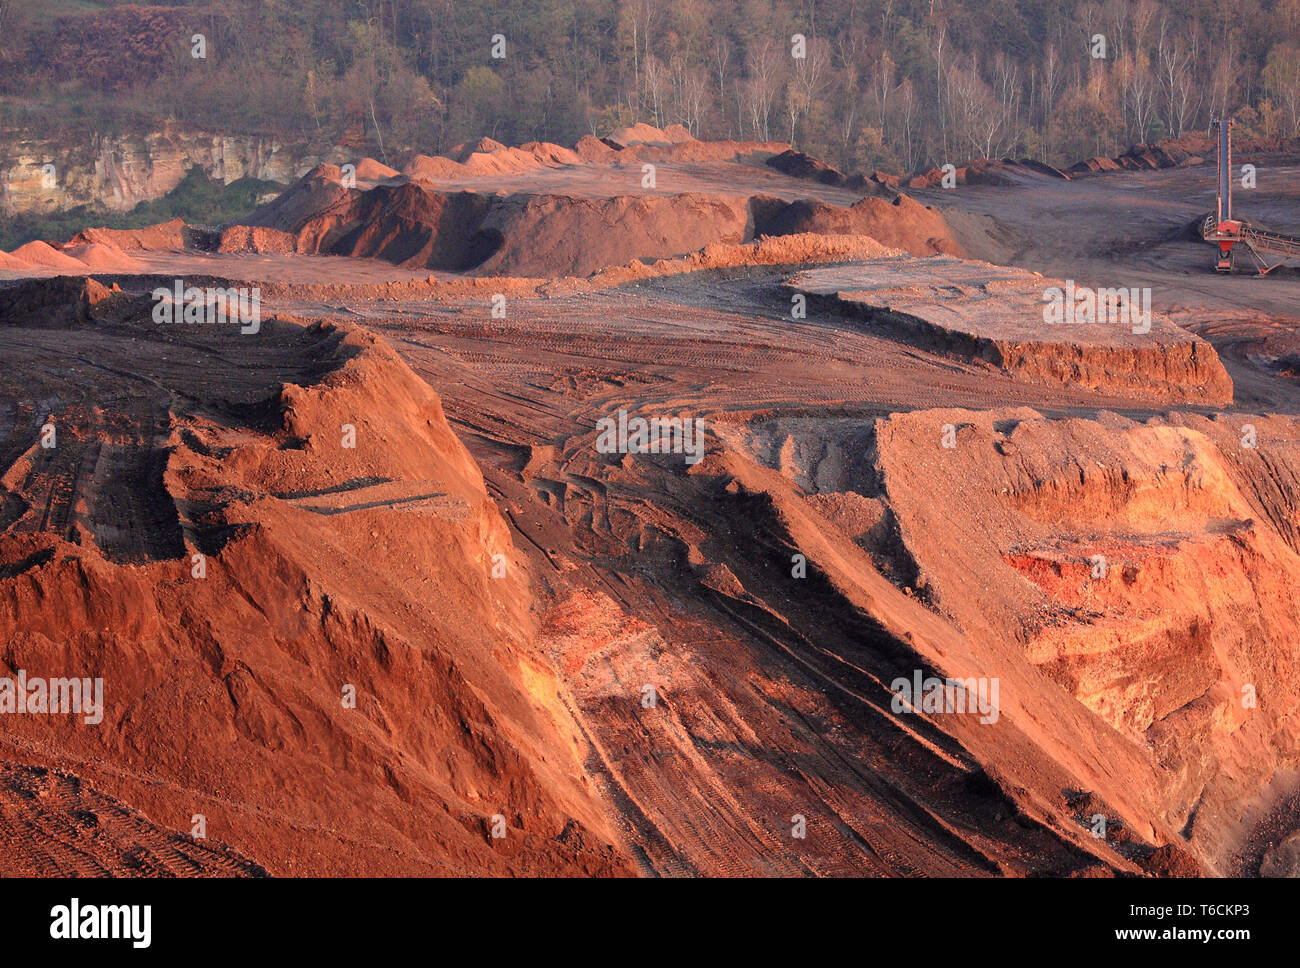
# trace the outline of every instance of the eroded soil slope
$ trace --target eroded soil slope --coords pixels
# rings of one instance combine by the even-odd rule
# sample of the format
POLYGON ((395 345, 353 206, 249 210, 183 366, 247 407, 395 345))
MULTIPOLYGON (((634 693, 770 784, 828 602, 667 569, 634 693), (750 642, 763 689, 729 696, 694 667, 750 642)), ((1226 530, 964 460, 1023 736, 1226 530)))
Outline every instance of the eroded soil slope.
POLYGON ((559 685, 536 649, 527 578, 478 469, 447 426, 437 396, 382 343, 358 330, 269 319, 256 337, 228 328, 160 327, 139 316, 139 301, 124 293, 101 300, 87 323, 67 330, 0 327, 5 357, 26 363, 0 378, 3 447, 0 621, 8 674, 102 677, 106 711, 99 725, 74 716, 10 715, 2 738, 7 759, 75 772, 164 827, 189 829, 192 814, 205 815, 210 838, 235 845, 273 873, 560 872, 618 873, 629 868, 581 770, 586 744, 558 697, 559 685), (498 815, 508 836, 491 836, 498 815))
POLYGON ((1300 679, 1292 645, 1298 632, 1297 496, 1300 492, 1300 427, 1287 418, 1173 415, 1139 422, 1108 413, 1095 420, 1055 420, 1023 409, 995 411, 922 410, 867 425, 846 421, 830 429, 777 419, 753 426, 740 440, 802 487, 825 518, 856 543, 892 582, 967 635, 971 651, 941 650, 935 660, 958 675, 999 676, 1004 713, 1020 721, 1056 763, 1081 763, 1088 758, 1089 737, 1117 734, 1129 741, 1104 755, 1114 768, 1088 773, 1086 789, 1114 806, 1132 826, 1165 825, 1215 872, 1236 873, 1259 864, 1256 836, 1290 792, 1300 751, 1295 715, 1300 679), (1053 685, 1089 710, 1084 717, 1053 685))

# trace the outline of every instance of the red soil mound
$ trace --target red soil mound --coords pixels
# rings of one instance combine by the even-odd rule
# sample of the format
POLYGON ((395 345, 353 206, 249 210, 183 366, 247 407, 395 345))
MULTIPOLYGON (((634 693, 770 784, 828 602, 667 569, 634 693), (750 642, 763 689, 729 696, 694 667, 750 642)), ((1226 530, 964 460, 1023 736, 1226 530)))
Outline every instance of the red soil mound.
POLYGON ((440 180, 448 179, 462 176, 464 172, 463 165, 451 159, 439 156, 429 156, 420 154, 414 157, 403 169, 403 173, 413 179, 420 179, 435 183, 440 180))
POLYGON ((141 264, 114 245, 103 243, 92 243, 83 245, 68 245, 63 248, 63 253, 76 259, 93 271, 112 271, 133 272, 141 269, 141 264))
POLYGON ((711 141, 691 141, 672 144, 635 144, 620 152, 618 157, 643 161, 668 161, 698 163, 741 161, 762 162, 766 157, 780 153, 790 147, 783 143, 759 142, 711 141))
POLYGON ((499 152, 507 150, 505 145, 489 137, 484 137, 473 145, 460 144, 454 147, 450 152, 449 157, 462 164, 470 158, 474 153, 486 153, 499 152))
POLYGON ((606 140, 625 147, 633 145, 666 145, 671 144, 675 141, 664 130, 642 122, 638 122, 632 125, 620 128, 611 133, 606 140))
POLYGON ((890 203, 870 197, 847 209, 812 200, 789 203, 773 197, 693 193, 589 198, 564 195, 449 193, 430 191, 415 182, 347 193, 319 171, 307 176, 248 220, 251 226, 283 233, 258 241, 244 228, 227 229, 221 243, 223 251, 291 251, 303 252, 377 258, 403 266, 510 276, 550 277, 579 276, 632 261, 682 256, 714 243, 742 243, 761 235, 807 234, 870 236, 886 246, 918 254, 963 253, 940 213, 903 196, 890 203))
POLYGON ((476 151, 468 156, 462 166, 461 177, 467 177, 504 174, 527 171, 540 167, 541 163, 533 154, 520 148, 511 147, 498 151, 481 153, 476 151))
POLYGON ((904 195, 899 195, 891 202, 871 196, 849 207, 839 207, 815 200, 804 200, 767 206, 767 216, 755 227, 760 234, 777 235, 804 233, 859 235, 870 236, 885 245, 919 255, 942 254, 965 255, 964 251, 953 235, 941 213, 904 195))
POLYGON ((92 317, 92 309, 111 297, 113 292, 92 278, 63 275, 50 278, 29 279, 7 287, 0 302, 0 326, 6 326, 37 329, 66 329, 85 323, 92 317))
POLYGON ((834 185, 843 185, 847 179, 840 171, 805 153, 790 149, 768 159, 766 163, 771 167, 793 177, 811 179, 823 184, 834 185))
POLYGON ((483 223, 483 232, 501 240, 494 254, 476 267, 485 274, 537 276, 586 275, 602 268, 642 258, 661 258, 686 254, 714 242, 741 242, 747 239, 749 212, 745 198, 687 194, 675 196, 622 196, 606 199, 573 198, 562 196, 517 196, 497 205, 483 223))
POLYGON ((183 219, 178 218, 144 228, 120 230, 101 228, 89 228, 79 233, 70 240, 69 245, 85 245, 97 243, 112 246, 120 250, 180 251, 185 248, 183 232, 185 225, 183 219))
MULTIPOLYGON (((918 254, 963 253, 940 213, 908 198, 896 198, 892 205, 874 197, 846 208, 815 200, 790 202, 768 195, 695 193, 595 196, 519 191, 515 194, 433 191, 436 182, 494 175, 517 175, 545 167, 638 163, 647 160, 706 165, 743 159, 756 165, 786 146, 743 142, 699 142, 675 130, 676 143, 658 137, 665 133, 639 124, 624 132, 632 146, 618 151, 591 137, 580 140, 576 151, 536 142, 509 149, 489 139, 457 149, 457 159, 416 156, 404 170, 411 181, 349 192, 338 185, 336 168, 321 165, 247 220, 247 225, 289 235, 256 238, 243 228, 228 228, 221 242, 222 251, 291 251, 379 258, 405 267, 549 278, 580 276, 633 261, 679 257, 716 243, 738 244, 763 235, 819 234, 870 236, 886 246, 918 254)), ((806 155, 788 150, 769 163, 780 171, 840 186, 845 176, 806 155)), ((872 189, 889 190, 873 181, 872 189)))
POLYGON ((1026 380, 1045 381, 1161 403, 1227 405, 1233 400, 1233 383, 1212 345, 1155 312, 1144 323, 1121 325, 1104 320, 1061 326, 1043 324, 1043 288, 1068 283, 1025 270, 945 257, 881 260, 870 264, 809 269, 796 275, 787 285, 838 311, 858 318, 875 331, 974 363, 989 364, 1026 380))
POLYGON ((355 176, 359 181, 378 182, 401 176, 398 171, 370 157, 360 159, 356 166, 355 176))
POLYGON ((541 164, 550 167, 581 164, 583 160, 576 151, 550 142, 528 142, 521 146, 521 150, 528 152, 541 164))
POLYGON ((411 179, 419 179, 436 184, 440 181, 525 172, 539 168, 581 164, 584 158, 573 150, 547 142, 530 142, 518 147, 507 147, 487 137, 471 146, 460 145, 453 149, 451 157, 433 157, 417 154, 402 172, 411 179))
POLYGON ((62 253, 43 241, 34 241, 21 246, 12 253, 12 258, 30 267, 52 269, 67 272, 84 272, 87 266, 73 257, 62 253))
MULTIPOLYGON (((355 195, 347 205, 332 202, 339 197, 322 189, 317 181, 305 180, 258 213, 251 222, 294 235, 298 251, 380 258, 399 265, 458 270, 474 269, 489 274, 550 276, 581 275, 639 258, 661 258, 689 253, 715 241, 744 242, 750 218, 746 199, 732 196, 629 196, 601 199, 522 195, 499 198, 468 192, 446 194, 427 191, 415 184, 379 188, 355 195)), ((222 245, 245 245, 244 230, 231 229, 222 245)))
MULTIPOLYGON (((956 184, 1013 185, 1021 183, 1017 175, 1023 174, 1026 170, 1062 179, 1069 179, 1070 175, 1050 165, 1031 159, 1012 160, 974 159, 955 167, 950 174, 956 184)), ((890 176, 877 173, 867 180, 894 184, 917 190, 941 187, 946 174, 940 168, 932 168, 922 172, 915 172, 908 176, 890 176)), ((860 176, 854 176, 851 183, 860 176)))
POLYGON ((575 152, 583 162, 609 163, 618 156, 619 152, 605 142, 590 135, 584 135, 575 146, 575 152))
MULTIPOLYGON (((257 211, 247 222, 249 226, 272 228, 299 235, 310 222, 314 231, 297 243, 298 251, 319 252, 319 238, 348 220, 348 208, 364 193, 354 189, 346 189, 341 184, 341 171, 334 165, 321 165, 305 175, 279 196, 257 211)), ((389 189, 381 187, 371 190, 383 192, 389 189)), ((238 236, 232 236, 232 244, 237 244, 238 236)))
MULTIPOLYGON (((828 236, 807 234, 763 238, 755 242, 739 244, 713 243, 687 256, 648 263, 637 260, 624 265, 601 270, 582 282, 589 286, 612 286, 638 279, 654 278, 711 269, 751 266, 795 265, 803 263, 854 261, 881 258, 900 254, 870 238, 859 236, 828 236)), ((555 289, 574 289, 578 287, 560 286, 555 289)))
MULTIPOLYGON (((31 766, 73 769, 106 793, 162 823, 188 828, 195 813, 205 816, 209 837, 230 844, 274 874, 621 873, 629 870, 595 792, 581 778, 587 748, 537 647, 528 583, 507 529, 472 458, 448 428, 437 396, 381 342, 359 332, 265 321, 256 338, 200 326, 184 332, 186 346, 204 345, 202 367, 175 367, 176 343, 145 317, 131 340, 102 341, 94 327, 50 334, 113 367, 109 384, 57 413, 59 447, 42 451, 37 420, 3 472, 7 499, 0 507, 0 636, 7 642, 2 671, 103 678, 103 729, 71 716, 13 716, 4 735, 31 766), (100 474, 71 474, 68 488, 52 487, 85 461, 96 461, 100 474), (158 379, 120 378, 143 368, 158 379)), ((71 376, 32 368, 39 386, 0 385, 8 406, 17 394, 80 399, 81 370, 71 376)), ((25 869, 6 851, 0 870, 25 869)))
POLYGON ((380 258, 398 265, 460 270, 478 265, 496 248, 492 241, 479 233, 478 227, 494 199, 474 193, 447 194, 427 191, 414 183, 343 195, 324 190, 315 182, 306 182, 275 200, 249 221, 292 235, 298 252, 380 258), (328 201, 321 210, 312 208, 323 195, 328 201))
POLYGON ((297 241, 294 235, 273 228, 236 225, 223 230, 218 246, 218 251, 224 253, 276 253, 283 254, 297 252, 297 241))

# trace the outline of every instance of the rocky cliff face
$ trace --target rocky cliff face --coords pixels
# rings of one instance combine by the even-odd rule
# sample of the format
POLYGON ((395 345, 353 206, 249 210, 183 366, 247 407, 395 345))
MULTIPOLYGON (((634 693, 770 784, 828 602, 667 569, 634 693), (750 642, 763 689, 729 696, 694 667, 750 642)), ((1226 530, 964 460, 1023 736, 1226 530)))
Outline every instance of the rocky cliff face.
POLYGON ((139 203, 161 197, 176 187, 195 165, 212 178, 228 184, 246 177, 288 184, 323 161, 344 161, 342 149, 315 150, 303 145, 285 145, 267 137, 218 135, 177 125, 166 125, 160 130, 141 135, 97 136, 86 143, 71 145, 25 132, 0 132, 0 215, 54 213, 86 205, 112 211, 127 211, 139 203))

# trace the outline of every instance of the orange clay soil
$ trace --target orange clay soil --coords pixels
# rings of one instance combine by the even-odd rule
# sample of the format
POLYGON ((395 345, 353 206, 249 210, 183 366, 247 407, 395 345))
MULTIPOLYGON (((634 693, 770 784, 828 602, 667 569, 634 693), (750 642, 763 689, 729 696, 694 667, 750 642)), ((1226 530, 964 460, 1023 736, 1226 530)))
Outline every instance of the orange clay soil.
POLYGON ((66 715, 5 715, 0 830, 4 873, 384 874, 393 873, 1076 876, 1294 873, 1300 676, 1292 655, 1300 613, 1300 385, 1285 310, 1300 282, 1198 276, 1169 268, 1207 253, 1170 237, 1135 261, 1132 285, 1153 284, 1157 323, 1148 334, 1087 333, 1086 380, 1050 369, 1071 337, 1036 326, 1023 272, 941 258, 928 240, 949 237, 979 257, 1057 267, 1056 276, 1106 282, 1114 218, 1093 214, 1102 182, 1145 178, 1134 233, 1157 236, 1184 208, 1190 169, 1071 181, 1019 172, 1016 186, 968 185, 937 207, 872 199, 859 223, 851 190, 781 175, 740 148, 627 131, 628 147, 580 143, 581 166, 549 146, 466 145, 450 163, 493 157, 503 169, 432 188, 366 166, 375 188, 322 168, 205 251, 183 225, 76 240, 123 249, 147 274, 10 271, 0 285, 0 675, 103 677, 103 723, 66 715), (181 278, 259 286, 262 328, 153 323, 151 288, 181 278), (607 452, 597 427, 619 415, 701 420, 700 454, 607 452), (891 685, 918 675, 999 683, 996 716, 898 705, 891 685), (1014 341, 1021 366, 936 340, 933 326, 873 325, 874 309, 926 321, 935 305, 966 316, 969 332, 1014 341), (1213 380, 1134 379, 1151 352, 1187 344, 1213 380), (1049 210, 1078 216, 1075 239, 1038 239, 1027 223, 1049 210), (762 238, 761 221, 803 199, 798 233, 762 238), (896 215, 922 244, 912 248, 886 231, 896 215), (511 150, 552 161, 504 171, 511 150), (642 163, 657 164, 657 189, 639 189, 642 163), (206 817, 207 840, 190 838, 195 813, 206 817))

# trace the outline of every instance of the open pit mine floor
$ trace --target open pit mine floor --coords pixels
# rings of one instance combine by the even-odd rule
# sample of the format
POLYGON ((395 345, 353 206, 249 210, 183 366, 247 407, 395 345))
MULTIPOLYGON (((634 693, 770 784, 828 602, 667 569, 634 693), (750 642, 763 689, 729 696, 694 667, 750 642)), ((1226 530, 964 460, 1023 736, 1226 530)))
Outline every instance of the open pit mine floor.
MULTIPOLYGON (((590 230, 591 213, 544 193, 583 183, 580 166, 470 176, 425 159, 447 188, 535 193, 503 214, 398 178, 340 194, 327 170, 308 177, 215 248, 161 243, 126 249, 131 270, 10 269, 0 282, 0 675, 103 677, 103 724, 53 714, 8 717, 0 738, 0 865, 3 873, 792 875, 807 876, 1175 876, 1292 873, 1300 791, 1300 390, 1290 356, 1296 279, 1227 279, 1220 299, 1204 245, 1195 272, 1162 289, 1186 243, 1172 234, 1119 279, 1089 211, 1105 184, 1136 182, 1154 223, 1180 225, 1190 170, 963 188, 931 210, 910 200, 848 215, 861 196, 760 170, 750 191, 708 159, 691 162, 689 192, 730 191, 689 205, 691 218, 722 205, 736 232, 658 243, 530 249, 510 231, 590 230), (1151 331, 1044 325, 1039 290, 1063 280, 1153 286, 1151 331), (261 288, 261 326, 157 324, 151 291, 180 279, 261 288), (996 707, 975 711, 898 707, 895 681, 917 676, 996 682, 996 707), (692 420, 701 447, 642 453, 601 446, 602 425, 638 417, 692 420), (438 242, 456 205, 491 244, 476 269, 452 269, 438 242), (1044 253, 1005 211, 1029 199, 1082 226, 1044 253), (756 195, 826 206, 816 217, 754 205, 756 195), (753 211, 793 228, 756 244, 753 211), (902 218, 885 240, 859 228, 902 218), (205 816, 207 840, 189 836, 194 814, 205 816)), ((674 217, 624 201, 599 218, 674 217)))

